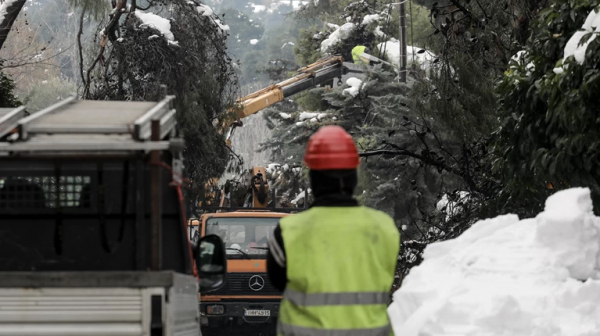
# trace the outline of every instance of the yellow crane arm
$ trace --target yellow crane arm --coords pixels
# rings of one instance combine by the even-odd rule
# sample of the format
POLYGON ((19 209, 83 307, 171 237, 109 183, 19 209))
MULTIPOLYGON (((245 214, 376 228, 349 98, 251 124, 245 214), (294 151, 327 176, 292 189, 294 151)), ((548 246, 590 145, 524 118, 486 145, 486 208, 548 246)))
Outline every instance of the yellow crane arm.
POLYGON ((339 56, 329 56, 298 70, 297 75, 281 82, 267 87, 239 99, 236 104, 229 112, 234 112, 235 120, 225 120, 221 125, 222 130, 231 128, 227 136, 228 143, 235 127, 241 125, 241 119, 258 112, 263 109, 273 105, 278 102, 283 101, 285 98, 306 90, 336 78, 340 78, 344 73, 343 58, 339 56))

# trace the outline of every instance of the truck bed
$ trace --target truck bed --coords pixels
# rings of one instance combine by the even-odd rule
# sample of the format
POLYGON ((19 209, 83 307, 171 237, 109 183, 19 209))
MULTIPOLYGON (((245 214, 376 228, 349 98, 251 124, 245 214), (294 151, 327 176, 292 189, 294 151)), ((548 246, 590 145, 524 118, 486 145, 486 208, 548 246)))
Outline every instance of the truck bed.
POLYGON ((1 272, 0 276, 0 335, 29 335, 51 336, 66 335, 151 335, 151 324, 165 329, 164 335, 198 335, 197 285, 194 277, 170 272, 1 272))

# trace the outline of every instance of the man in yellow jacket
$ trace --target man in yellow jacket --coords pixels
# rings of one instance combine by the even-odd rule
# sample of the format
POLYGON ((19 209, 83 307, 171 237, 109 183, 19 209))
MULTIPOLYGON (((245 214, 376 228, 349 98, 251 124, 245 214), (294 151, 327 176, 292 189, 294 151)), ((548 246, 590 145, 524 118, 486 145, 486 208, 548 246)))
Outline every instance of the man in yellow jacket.
POLYGON ((267 261, 268 274, 273 285, 284 292, 280 307, 277 334, 281 336, 386 336, 393 334, 387 312, 390 288, 393 282, 400 243, 400 234, 392 218, 381 212, 359 205, 352 195, 357 182, 357 171, 360 161, 356 147, 350 135, 340 126, 324 126, 310 138, 304 160, 309 169, 312 191, 315 201, 309 209, 299 214, 282 218, 269 240, 269 251, 267 261))
POLYGON ((360 45, 355 47, 354 47, 351 52, 354 64, 362 64, 369 65, 370 61, 367 59, 360 57, 364 53, 369 53, 369 49, 364 46, 360 45))

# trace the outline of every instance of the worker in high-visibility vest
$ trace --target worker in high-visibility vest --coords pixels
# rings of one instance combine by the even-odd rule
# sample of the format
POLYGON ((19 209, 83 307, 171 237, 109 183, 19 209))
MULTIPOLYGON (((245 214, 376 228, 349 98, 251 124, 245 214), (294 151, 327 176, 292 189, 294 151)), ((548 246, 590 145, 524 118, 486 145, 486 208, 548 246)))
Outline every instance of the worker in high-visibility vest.
POLYGON ((268 274, 272 284, 283 292, 278 319, 277 332, 279 336, 305 336, 336 335, 387 336, 393 333, 387 313, 387 307, 394 278, 400 243, 400 234, 392 218, 384 213, 359 205, 352 195, 357 182, 357 171, 360 161, 354 141, 344 129, 338 126, 324 126, 310 138, 303 161, 310 169, 309 173, 314 202, 308 210, 282 219, 269 239, 267 263, 268 274))
POLYGON ((369 49, 364 46, 360 45, 355 47, 354 47, 351 52, 354 64, 364 64, 368 65, 370 61, 367 59, 360 57, 363 53, 368 53, 369 49))

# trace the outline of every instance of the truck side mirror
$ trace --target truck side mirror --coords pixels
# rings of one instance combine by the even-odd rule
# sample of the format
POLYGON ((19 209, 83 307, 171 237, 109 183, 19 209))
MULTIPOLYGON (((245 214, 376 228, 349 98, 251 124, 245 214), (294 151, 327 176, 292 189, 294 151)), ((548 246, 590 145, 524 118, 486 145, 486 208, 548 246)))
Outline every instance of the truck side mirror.
POLYGON ((198 270, 198 274, 200 279, 200 292, 203 292, 216 290, 224 285, 226 280, 227 264, 225 249, 221 238, 216 235, 207 235, 200 239, 197 249, 195 251, 196 266, 198 270))

